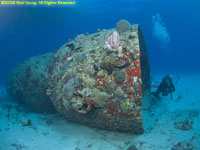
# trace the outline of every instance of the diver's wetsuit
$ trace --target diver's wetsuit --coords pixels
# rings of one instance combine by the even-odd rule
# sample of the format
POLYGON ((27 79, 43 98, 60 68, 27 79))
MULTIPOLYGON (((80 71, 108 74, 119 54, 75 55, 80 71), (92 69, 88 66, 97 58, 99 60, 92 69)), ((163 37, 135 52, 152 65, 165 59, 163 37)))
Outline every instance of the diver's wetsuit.
POLYGON ((175 89, 174 85, 170 76, 169 75, 165 77, 164 77, 158 88, 155 92, 153 92, 151 93, 155 96, 159 96, 159 92, 160 94, 162 91, 162 96, 166 96, 170 93, 174 92, 175 90, 175 89))

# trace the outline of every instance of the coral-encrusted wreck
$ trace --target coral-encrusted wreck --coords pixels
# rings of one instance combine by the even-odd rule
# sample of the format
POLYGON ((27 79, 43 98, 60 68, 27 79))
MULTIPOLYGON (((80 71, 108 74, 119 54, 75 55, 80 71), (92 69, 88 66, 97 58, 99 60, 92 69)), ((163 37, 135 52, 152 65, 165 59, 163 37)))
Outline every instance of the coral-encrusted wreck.
POLYGON ((55 65, 53 71, 49 73, 49 86, 47 93, 50 97, 57 111, 65 116, 68 120, 90 126, 106 129, 126 132, 143 133, 142 110, 143 108, 148 109, 150 97, 150 74, 147 53, 142 32, 139 25, 133 25, 130 31, 119 34, 114 30, 104 30, 91 35, 80 35, 76 37, 74 41, 66 44, 59 49, 55 55, 54 59, 55 65))
POLYGON ((46 71, 50 69, 52 64, 53 55, 55 54, 51 53, 48 53, 46 54, 32 57, 26 60, 25 61, 24 63, 19 65, 11 71, 8 78, 6 82, 6 89, 12 99, 13 99, 21 104, 24 104, 30 110, 34 112, 43 113, 51 113, 55 112, 54 106, 52 104, 49 98, 50 97, 46 95, 46 91, 48 87, 47 80, 46 76, 45 75, 46 71))
MULTIPOLYGON (((9 80, 13 82, 8 82, 8 90, 13 96, 17 95, 17 91, 13 92, 16 88, 13 85, 25 85, 21 88, 26 92, 20 91, 21 96, 25 98, 25 102, 28 106, 32 105, 36 102, 36 97, 34 97, 29 105, 27 101, 29 96, 35 96, 30 93, 42 94, 39 92, 34 92, 34 90, 46 91, 47 101, 51 101, 57 111, 70 121, 104 129, 119 131, 123 132, 142 133, 143 131, 143 118, 142 116, 143 110, 149 108, 150 94, 150 70, 149 68, 147 52, 142 32, 139 25, 131 25, 122 19, 117 25, 117 32, 115 29, 98 31, 97 33, 91 34, 79 35, 73 40, 64 45, 55 53, 51 59, 51 65, 45 69, 45 73, 41 72, 41 77, 46 80, 40 84, 45 86, 34 88, 27 88, 33 84, 23 84, 27 83, 22 81, 15 78, 15 72, 12 76, 15 80, 9 80)), ((29 79, 31 79, 34 74, 34 68, 30 64, 31 71, 29 79)), ((18 75, 24 75, 23 71, 18 70, 18 75)))

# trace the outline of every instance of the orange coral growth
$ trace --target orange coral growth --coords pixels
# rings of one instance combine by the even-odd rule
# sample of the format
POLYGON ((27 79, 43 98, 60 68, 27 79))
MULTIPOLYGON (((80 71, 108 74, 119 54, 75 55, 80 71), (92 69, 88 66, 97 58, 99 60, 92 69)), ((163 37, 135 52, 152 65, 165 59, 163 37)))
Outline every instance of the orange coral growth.
POLYGON ((89 112, 92 108, 92 106, 89 102, 87 109, 86 107, 86 112, 89 112))
POLYGON ((128 84, 132 84, 132 76, 127 76, 127 82, 128 84))
POLYGON ((72 55, 70 52, 68 55, 67 53, 67 57, 71 57, 72 55))
POLYGON ((137 76, 140 74, 140 66, 136 67, 134 67, 134 70, 137 76))
POLYGON ((96 103, 96 101, 92 100, 87 100, 88 105, 89 104, 91 104, 95 105, 96 103))
POLYGON ((135 59, 134 61, 133 59, 134 64, 136 65, 140 63, 140 60, 139 59, 135 59))
POLYGON ((118 104, 113 104, 115 105, 111 105, 107 106, 108 110, 107 109, 107 113, 113 115, 111 116, 118 115, 117 111, 116 110, 116 109, 118 106, 118 104))
POLYGON ((129 99, 135 98, 134 99, 136 98, 136 94, 133 92, 127 92, 126 93, 129 97, 129 99))
POLYGON ((142 86, 141 85, 138 87, 139 91, 139 96, 142 96, 142 86))
POLYGON ((103 80, 103 85, 102 85, 105 89, 106 87, 106 82, 107 81, 103 80))
POLYGON ((128 69, 126 69, 126 74, 130 76, 133 76, 134 74, 134 67, 128 67, 128 69))
POLYGON ((112 110, 117 108, 118 106, 118 104, 113 104, 115 105, 110 105, 109 104, 108 109, 112 109, 112 110))
POLYGON ((127 48, 128 54, 124 53, 124 58, 128 60, 129 59, 131 55, 129 50, 127 48))
POLYGON ((132 79, 132 76, 139 76, 140 72, 140 66, 136 67, 135 65, 134 67, 130 67, 127 69, 126 70, 127 77, 129 80, 129 82, 131 77, 132 79))
POLYGON ((86 112, 88 112, 92 109, 92 105, 95 105, 97 103, 95 101, 91 100, 85 100, 87 101, 87 105, 86 112))
POLYGON ((125 113, 120 113, 120 117, 121 116, 128 119, 128 118, 132 118, 134 115, 132 112, 131 114, 125 113))
POLYGON ((96 86, 104 86, 102 87, 106 88, 106 81, 102 79, 104 78, 102 77, 97 76, 95 79, 96 81, 96 86), (103 84, 100 84, 101 81, 103 84))
POLYGON ((138 50, 134 50, 134 54, 137 55, 139 54, 138 50))
POLYGON ((117 85, 119 86, 117 87, 121 87, 125 84, 122 83, 117 85))

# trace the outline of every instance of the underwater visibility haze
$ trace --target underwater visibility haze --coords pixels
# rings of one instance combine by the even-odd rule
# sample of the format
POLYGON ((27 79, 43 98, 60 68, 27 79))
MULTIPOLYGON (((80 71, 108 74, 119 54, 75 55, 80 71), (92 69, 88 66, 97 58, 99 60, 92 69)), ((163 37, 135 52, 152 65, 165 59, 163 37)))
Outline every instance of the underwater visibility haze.
POLYGON ((200 67, 199 37, 200 33, 200 0, 194 0, 87 0, 75 0, 73 5, 6 5, 0 0, 0 134, 0 150, 33 150, 38 149, 47 150, 100 150, 104 149, 117 150, 180 150, 185 149, 200 150, 200 67))
POLYGON ((81 1, 77 0, 75 6, 55 6, 45 6, 47 7, 39 6, 34 7, 28 6, 12 7, 6 6, 1 6, 0 12, 0 17, 1 21, 0 26, 1 67, 4 73, 1 73, 1 82, 3 83, 10 69, 14 67, 28 57, 37 55, 56 50, 69 38, 73 38, 80 33, 94 33, 98 28, 105 29, 113 28, 118 20, 125 19, 132 23, 138 23, 141 25, 144 32, 150 59, 151 70, 156 73, 174 71, 180 72, 197 71, 198 65, 199 64, 198 57, 200 56, 198 50, 199 44, 198 39, 199 33, 200 15, 199 10, 200 2, 196 0, 191 1, 187 0, 166 1, 168 0, 160 1, 143 0, 141 1, 136 0, 114 1, 99 0, 91 1, 81 1))

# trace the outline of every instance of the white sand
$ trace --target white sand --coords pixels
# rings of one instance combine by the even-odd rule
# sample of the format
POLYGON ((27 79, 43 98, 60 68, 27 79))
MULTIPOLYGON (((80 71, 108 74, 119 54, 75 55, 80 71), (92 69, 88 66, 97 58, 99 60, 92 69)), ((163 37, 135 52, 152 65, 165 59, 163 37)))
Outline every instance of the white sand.
MULTIPOLYGON (((187 141, 193 137, 193 142, 195 146, 194 150, 199 150, 200 140, 200 75, 188 75, 182 76, 176 87, 176 91, 173 95, 173 101, 170 97, 166 97, 159 101, 156 101, 152 106, 152 110, 149 116, 144 116, 145 131, 144 134, 137 136, 125 133, 112 132, 108 131, 91 128, 82 125, 74 124, 64 120, 56 114, 54 115, 50 115, 30 113, 27 112, 17 104, 8 100, 9 99, 0 98, 0 150, 126 150, 131 144, 135 144, 139 150, 171 150, 172 146, 182 141, 187 141), (185 131, 174 128, 174 122, 185 120, 193 121, 193 129, 185 131), (32 126, 23 126, 24 122, 25 124, 29 118, 32 122, 32 126), (179 96, 179 100, 177 100, 179 96)), ((1 85, 0 90, 1 97, 7 97, 4 89, 1 85)), ((160 75, 155 78, 160 79, 160 75)))

